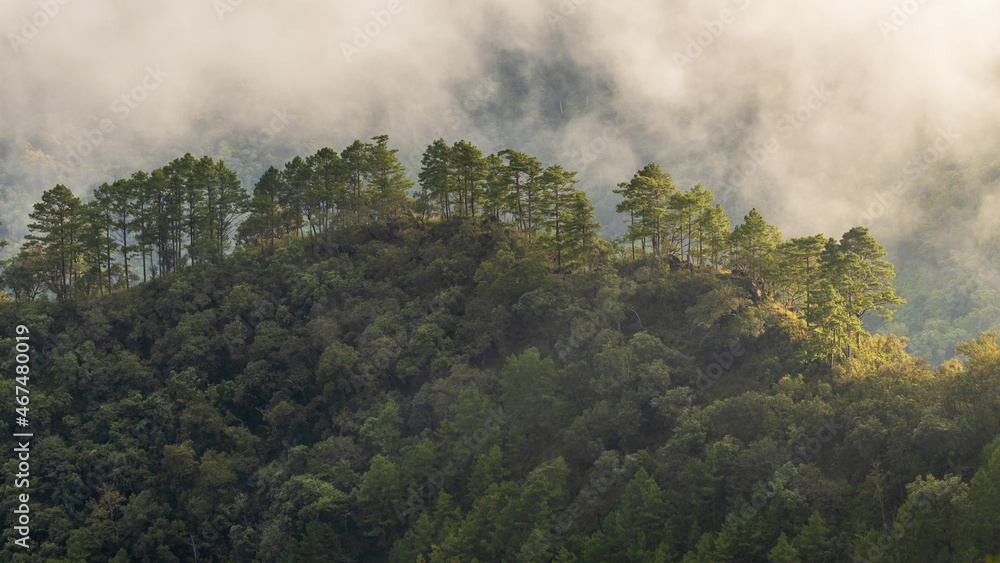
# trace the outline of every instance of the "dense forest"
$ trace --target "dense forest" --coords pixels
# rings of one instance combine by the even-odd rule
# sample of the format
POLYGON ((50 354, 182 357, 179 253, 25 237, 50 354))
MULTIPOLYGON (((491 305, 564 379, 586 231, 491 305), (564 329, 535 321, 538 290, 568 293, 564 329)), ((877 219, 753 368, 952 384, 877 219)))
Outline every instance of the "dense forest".
MULTIPOLYGON (((891 322, 898 298, 884 247, 862 226, 840 235, 785 238, 753 208, 736 225, 703 185, 680 189, 656 163, 616 185, 624 236, 606 241, 576 173, 510 148, 486 156, 472 143, 435 141, 424 152, 416 186, 383 135, 336 150, 327 148, 267 170, 249 193, 223 161, 186 155, 161 167, 100 185, 85 202, 61 184, 45 192, 31 213, 30 233, 3 270, 2 327, 26 326, 31 334, 33 550, 18 548, 8 515, 2 558, 14 561, 918 561, 980 561, 999 551, 997 505, 1000 500, 1000 355, 996 333, 979 334, 938 367, 907 355, 905 340, 866 331, 866 324, 891 322)), ((13 374, 16 350, 13 331, 4 332, 0 365, 13 374)), ((18 492, 6 479, 0 501, 10 516, 18 492)), ((15 413, 14 381, 5 377, 4 410, 15 413)), ((8 416, 0 421, 6 441, 14 430, 8 416)), ((17 461, 8 456, 3 472, 15 475, 17 461)))

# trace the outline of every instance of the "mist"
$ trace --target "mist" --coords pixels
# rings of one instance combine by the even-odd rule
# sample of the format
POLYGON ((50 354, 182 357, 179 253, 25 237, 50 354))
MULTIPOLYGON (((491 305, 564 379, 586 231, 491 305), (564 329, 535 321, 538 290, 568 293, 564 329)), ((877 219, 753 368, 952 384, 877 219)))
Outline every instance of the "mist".
MULTIPOLYGON (((160 166, 186 152, 223 158, 234 167, 249 190, 265 167, 328 145, 338 150, 350 142, 386 132, 413 175, 424 147, 436 138, 473 140, 486 152, 512 147, 577 170, 609 234, 622 232, 611 189, 649 161, 659 161, 681 189, 700 182, 715 193, 736 223, 754 205, 788 237, 819 232, 835 237, 858 223, 891 240, 904 238, 925 220, 911 190, 932 167, 988 159, 998 128, 998 70, 1000 5, 986 0, 794 2, 790 0, 462 2, 430 0, 299 1, 209 0, 138 4, 121 0, 19 0, 0 4, 0 152, 2 189, 38 194, 58 182, 84 196, 101 182, 160 166)), ((0 216, 14 239, 24 234, 28 204, 8 204, 0 216)))

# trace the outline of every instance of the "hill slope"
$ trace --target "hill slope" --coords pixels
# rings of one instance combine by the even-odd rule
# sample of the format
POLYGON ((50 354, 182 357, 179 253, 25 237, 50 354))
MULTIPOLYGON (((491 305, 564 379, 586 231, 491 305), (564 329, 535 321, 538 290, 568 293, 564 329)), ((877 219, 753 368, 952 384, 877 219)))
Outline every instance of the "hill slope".
MULTIPOLYGON (((4 560, 299 561, 317 560, 404 561, 842 560, 857 555, 876 561, 976 558, 999 550, 995 510, 1000 454, 1000 354, 993 333, 961 349, 966 365, 951 361, 934 370, 906 356, 898 339, 875 336, 851 359, 831 367, 798 318, 756 293, 746 279, 655 259, 609 263, 573 274, 557 273, 548 253, 501 223, 456 221, 401 228, 380 225, 329 231, 322 237, 281 243, 272 249, 240 249, 217 264, 205 263, 103 299, 65 303, 0 304, 2 326, 30 328, 32 349, 32 551, 15 547, 11 516, 5 526, 4 560)), ((10 374, 16 362, 12 330, 4 333, 2 366, 10 374)), ((0 499, 10 516, 17 491, 6 479, 0 499)), ((14 381, 5 379, 4 412, 14 412, 14 381)), ((6 457, 3 472, 16 474, 16 459, 6 457)), ((4 416, 2 436, 16 432, 4 416)))

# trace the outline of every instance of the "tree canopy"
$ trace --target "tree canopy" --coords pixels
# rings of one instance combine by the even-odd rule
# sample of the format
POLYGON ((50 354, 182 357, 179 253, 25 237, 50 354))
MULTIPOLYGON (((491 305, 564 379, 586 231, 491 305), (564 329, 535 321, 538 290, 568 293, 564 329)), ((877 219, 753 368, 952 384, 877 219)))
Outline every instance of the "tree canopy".
MULTIPOLYGON (((485 156, 470 143, 434 141, 425 152, 418 185, 411 184, 385 136, 270 167, 247 194, 221 162, 186 155, 158 169, 100 185, 85 201, 60 184, 45 193, 32 212, 31 236, 5 266, 0 323, 32 331, 31 418, 45 425, 32 442, 33 551, 19 552, 6 525, 3 560, 394 561, 699 561, 980 560, 999 551, 995 513, 1000 401, 1000 349, 994 332, 957 347, 962 359, 933 367, 906 354, 905 341, 865 330, 900 304, 885 251, 864 227, 851 228, 838 239, 818 235, 787 239, 754 208, 735 227, 704 185, 682 191, 653 163, 620 186, 626 236, 607 242, 575 172, 509 149, 485 156)), ((11 373, 17 364, 14 334, 2 334, 0 364, 11 373)), ((17 382, 8 378, 4 402, 12 412, 17 382)), ((1 498, 16 498, 9 480, 1 498)))

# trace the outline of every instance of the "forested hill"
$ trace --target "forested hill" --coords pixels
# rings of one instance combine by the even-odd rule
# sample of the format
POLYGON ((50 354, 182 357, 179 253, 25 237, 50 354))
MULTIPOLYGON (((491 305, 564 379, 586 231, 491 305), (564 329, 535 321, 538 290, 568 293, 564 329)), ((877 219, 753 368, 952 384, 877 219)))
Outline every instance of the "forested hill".
MULTIPOLYGON (((0 486, 5 538, 1 558, 14 561, 844 561, 976 561, 999 551, 997 503, 1000 498, 1000 354, 994 332, 959 348, 962 359, 933 368, 909 357, 896 337, 868 335, 862 324, 870 310, 887 314, 896 301, 882 249, 863 228, 852 229, 838 240, 818 236, 787 241, 754 210, 733 229, 705 205, 702 187, 681 192, 652 164, 621 185, 630 238, 615 244, 597 238, 584 193, 572 189, 572 174, 512 152, 495 156, 492 190, 487 176, 464 184, 454 147, 443 146, 438 163, 426 154, 420 196, 414 200, 392 160, 323 182, 315 156, 266 174, 254 190, 247 219, 238 227, 219 209, 224 164, 185 157, 159 170, 100 188, 101 195, 85 205, 57 186, 36 207, 34 237, 13 266, 20 293, 0 305, 0 326, 30 330, 32 551, 13 546, 16 490, 9 479, 0 486), (174 194, 153 214, 138 194, 174 194), (331 187, 308 201, 308 187, 331 187), (122 215, 126 238, 112 233, 122 215)), ((0 435, 12 446, 16 380, 5 377, 0 435)), ((13 328, 1 335, 5 374, 17 365, 13 328)), ((368 155, 393 155, 379 138, 356 149, 368 155)), ((330 170, 352 170, 332 150, 330 170)), ((17 473, 16 459, 6 456, 4 474, 17 473)))

